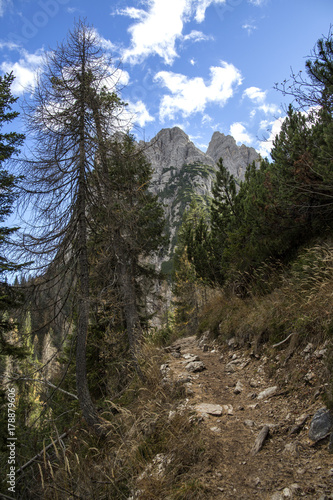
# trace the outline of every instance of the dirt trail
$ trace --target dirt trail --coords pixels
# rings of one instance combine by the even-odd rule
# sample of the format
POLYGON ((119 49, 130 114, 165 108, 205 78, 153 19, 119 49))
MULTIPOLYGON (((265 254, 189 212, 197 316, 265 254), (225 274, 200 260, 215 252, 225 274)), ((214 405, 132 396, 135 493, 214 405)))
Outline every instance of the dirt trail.
POLYGON ((312 354, 307 355, 302 351, 284 366, 280 358, 281 353, 272 361, 264 356, 256 358, 249 351, 233 345, 217 349, 211 345, 204 348, 202 341, 200 348, 197 337, 188 337, 175 342, 172 347, 168 362, 172 379, 191 377, 188 387, 187 405, 194 410, 197 404, 206 403, 222 406, 222 416, 205 415, 202 420, 198 412, 199 424, 202 428, 206 450, 211 456, 211 466, 201 471, 199 479, 216 491, 215 499, 261 499, 278 500, 286 498, 326 499, 333 498, 333 455, 329 453, 327 438, 314 446, 307 435, 313 414, 324 405, 320 396, 320 374, 323 370, 323 361, 312 354), (184 354, 192 354, 199 357, 207 369, 198 373, 189 373, 185 368, 187 361, 184 354), (268 425, 270 430, 261 450, 256 454, 252 454, 253 446, 260 431, 264 425, 268 425), (310 415, 299 432, 289 434, 294 425, 306 415, 310 415), (274 395, 260 399, 262 390, 276 386, 274 395), (294 377, 297 390, 291 390, 290 378, 294 377))

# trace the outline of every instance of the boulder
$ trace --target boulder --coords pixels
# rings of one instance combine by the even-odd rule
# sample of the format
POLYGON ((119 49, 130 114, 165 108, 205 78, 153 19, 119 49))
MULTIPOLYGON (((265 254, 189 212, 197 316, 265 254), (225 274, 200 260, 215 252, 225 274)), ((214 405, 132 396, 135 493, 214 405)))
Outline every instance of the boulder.
POLYGON ((192 361, 200 361, 200 360, 199 356, 193 354, 187 353, 182 355, 185 360, 192 361))
POLYGON ((195 406, 196 411, 201 414, 206 414, 216 416, 221 416, 223 411, 222 405, 205 403, 200 403, 195 406))
POLYGON ((276 392, 278 388, 277 386, 273 386, 268 388, 263 391, 261 391, 258 395, 258 400, 260 400, 268 398, 274 395, 276 392))
POLYGON ((328 436, 332 432, 333 428, 333 416, 331 411, 325 408, 320 408, 315 414, 311 422, 309 432, 309 437, 312 441, 316 442, 328 436))
POLYGON ((206 369, 206 368, 203 362, 201 361, 190 361, 185 367, 185 368, 187 371, 195 373, 196 372, 200 372, 206 369))
POLYGON ((240 394, 243 390, 243 384, 239 381, 238 381, 233 392, 235 392, 233 393, 237 395, 240 394))

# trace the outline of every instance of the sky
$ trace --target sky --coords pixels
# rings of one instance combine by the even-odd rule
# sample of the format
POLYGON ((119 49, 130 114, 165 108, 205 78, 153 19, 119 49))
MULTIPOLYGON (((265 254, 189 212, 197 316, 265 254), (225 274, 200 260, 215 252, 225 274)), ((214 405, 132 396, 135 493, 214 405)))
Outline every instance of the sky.
MULTIPOLYGON (((32 85, 44 52, 54 48, 64 40, 76 21, 83 18, 98 32, 105 50, 111 53, 115 64, 121 63, 123 88, 122 97, 133 115, 133 132, 138 139, 150 141, 161 129, 177 126, 183 129, 198 148, 205 152, 214 131, 232 135, 238 144, 254 147, 263 157, 268 156, 272 145, 272 139, 281 127, 289 100, 274 88, 275 84, 289 78, 292 70, 296 73, 305 69, 305 62, 320 37, 327 36, 333 19, 333 0, 118 0, 114 1, 84 0, 0 0, 0 74, 12 71, 16 78, 12 88, 13 93, 19 97, 18 104, 27 96, 27 89, 32 85)), ((25 131, 19 118, 14 125, 19 132, 25 131)))

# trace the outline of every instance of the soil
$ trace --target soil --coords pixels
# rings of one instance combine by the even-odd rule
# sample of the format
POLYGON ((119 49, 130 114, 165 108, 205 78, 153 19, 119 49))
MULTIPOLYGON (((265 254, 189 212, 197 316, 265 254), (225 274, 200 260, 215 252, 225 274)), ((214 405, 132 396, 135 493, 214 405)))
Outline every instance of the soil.
POLYGON ((168 355, 169 374, 174 380, 190 376, 191 380, 187 385, 186 405, 195 416, 197 424, 202 429, 205 451, 210 457, 198 472, 198 480, 212 491, 214 499, 263 499, 278 500, 286 498, 325 499, 333 498, 333 456, 328 449, 328 437, 314 444, 309 438, 309 429, 312 418, 318 409, 323 408, 324 361, 322 352, 311 345, 294 352, 288 348, 289 342, 256 355, 249 348, 239 347, 235 342, 219 346, 192 337, 177 340, 168 355), (190 374, 185 368, 187 362, 183 354, 197 355, 207 368, 199 373, 190 374), (201 415, 195 408, 200 402, 222 406, 222 415, 201 415), (253 447, 260 432, 264 425, 269 425, 269 432, 260 451, 253 455, 253 447), (258 398, 259 393, 270 387, 276 387, 275 394, 262 399, 258 398), (296 432, 290 433, 295 425, 306 418, 305 423, 296 432))

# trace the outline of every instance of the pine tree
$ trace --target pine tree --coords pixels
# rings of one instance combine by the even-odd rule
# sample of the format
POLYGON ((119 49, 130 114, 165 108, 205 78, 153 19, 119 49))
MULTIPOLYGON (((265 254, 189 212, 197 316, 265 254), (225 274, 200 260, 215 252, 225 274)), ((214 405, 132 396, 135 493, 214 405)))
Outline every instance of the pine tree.
POLYGON ((216 179, 212 191, 213 195, 211 209, 211 242, 215 256, 216 276, 216 281, 222 285, 225 280, 225 274, 227 266, 226 255, 228 252, 229 238, 229 234, 235 226, 237 226, 240 222, 236 201, 237 193, 237 185, 233 176, 226 168, 223 164, 222 158, 220 158, 217 165, 216 179))
POLYGON ((149 190, 149 186, 152 174, 151 166, 146 157, 143 150, 136 144, 133 136, 129 134, 121 134, 108 141, 106 163, 106 170, 101 164, 96 167, 96 180, 103 185, 100 194, 100 203, 91 215, 95 222, 99 224, 99 230, 91 242, 95 253, 97 248, 99 253, 95 259, 94 272, 98 277, 98 288, 104 290, 112 288, 109 284, 113 283, 119 291, 120 307, 123 315, 130 348, 136 368, 141 376, 137 360, 137 356, 142 336, 142 323, 141 319, 142 297, 149 294, 149 285, 156 276, 152 267, 148 263, 161 248, 163 241, 162 233, 164 225, 163 207, 149 190))
MULTIPOLYGON (((19 148, 22 144, 24 140, 24 135, 16 132, 2 132, 4 125, 9 124, 18 116, 19 112, 11 110, 17 99, 11 94, 11 88, 14 78, 13 74, 7 74, 0 77, 0 224, 4 223, 13 210, 13 205, 18 195, 18 187, 19 177, 12 174, 5 168, 8 164, 14 155, 18 154, 19 148)), ((9 236, 16 231, 16 228, 12 228, 2 225, 0 228, 0 338, 0 355, 21 355, 25 352, 20 347, 8 342, 9 333, 13 330, 14 325, 8 312, 19 304, 22 298, 13 286, 8 284, 7 273, 18 271, 22 266, 9 260, 5 255, 6 245, 9 236)))
POLYGON ((35 285, 43 292, 52 290, 54 316, 59 317, 69 305, 75 306, 76 320, 76 377, 77 391, 83 415, 88 424, 99 434, 104 434, 101 424, 101 420, 91 399, 87 380, 86 349, 90 309, 90 261, 88 253, 89 233, 95 229, 86 216, 94 204, 98 205, 100 186, 96 189, 92 187, 91 179, 97 159, 105 166, 106 139, 119 125, 119 118, 124 106, 118 95, 117 80, 117 69, 103 51, 101 41, 94 29, 79 21, 68 35, 67 41, 48 53, 30 104, 26 110, 27 125, 34 141, 33 156, 26 159, 22 166, 25 177, 25 209, 33 209, 33 230, 30 234, 27 229, 22 240, 24 252, 34 258, 35 285))

